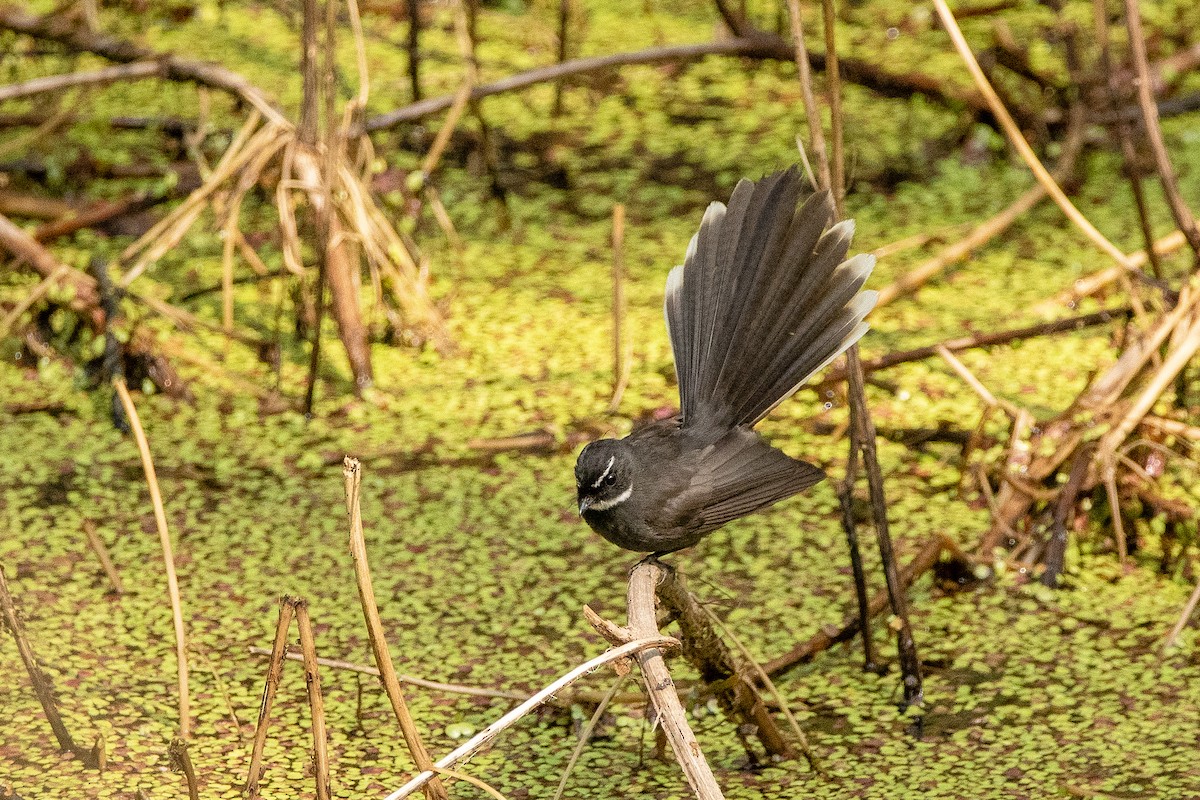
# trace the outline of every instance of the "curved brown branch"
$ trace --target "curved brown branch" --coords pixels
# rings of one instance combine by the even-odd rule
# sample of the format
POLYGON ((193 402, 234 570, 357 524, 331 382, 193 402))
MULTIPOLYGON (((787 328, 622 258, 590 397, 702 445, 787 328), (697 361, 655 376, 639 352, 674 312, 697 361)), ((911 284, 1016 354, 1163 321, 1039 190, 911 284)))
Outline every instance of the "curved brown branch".
MULTIPOLYGON (((696 60, 711 55, 738 56, 755 59, 793 61, 795 56, 791 43, 775 34, 756 33, 746 36, 704 43, 656 47, 638 51, 577 59, 534 69, 474 87, 471 93, 471 100, 523 89, 542 83, 558 81, 577 75, 625 66, 696 60)), ((987 105, 981 93, 948 85, 938 77, 920 72, 893 73, 867 61, 842 57, 839 62, 843 78, 890 97, 905 97, 917 93, 951 104, 962 104, 977 112, 988 113, 987 105)), ((407 122, 412 122, 448 109, 454 103, 455 95, 444 95, 412 104, 368 119, 363 126, 366 132, 380 131, 407 122)), ((825 70, 824 54, 810 53, 808 59, 815 70, 825 70)), ((0 14, 0 28, 4 20, 0 14)))
POLYGON ((193 82, 234 94, 255 107, 267 118, 279 125, 290 126, 272 98, 241 75, 218 65, 161 53, 121 38, 89 30, 61 17, 32 15, 19 8, 5 5, 0 7, 0 28, 41 39, 59 42, 74 51, 92 53, 118 63, 156 61, 160 66, 162 77, 169 80, 193 82))
MULTIPOLYGON (((955 352, 981 347, 986 347, 1040 336, 1073 331, 1126 319, 1132 312, 1128 306, 1068 318, 1017 329, 977 334, 948 340, 939 343, 862 360, 864 373, 870 373, 904 363, 923 360, 937 355, 940 348, 955 352)), ((819 383, 811 384, 812 388, 817 389, 846 380, 846 371, 844 367, 835 367, 819 383)))
MULTIPOLYGON (((772 677, 783 675, 795 667, 810 661, 818 654, 840 642, 848 641, 860 632, 861 624, 857 615, 850 615, 838 629, 831 626, 824 627, 808 640, 800 643, 790 651, 764 664, 763 669, 772 677)), ((947 540, 939 537, 933 537, 925 543, 908 564, 899 571, 899 583, 905 589, 935 564, 943 551, 951 548, 947 540)), ((878 616, 890 605, 886 591, 881 591, 872 597, 868 606, 870 616, 878 616)))
POLYGON ((164 72, 164 65, 157 61, 140 61, 91 71, 78 72, 49 76, 0 87, 0 102, 23 98, 85 85, 97 86, 123 81, 139 80, 151 77, 161 76, 164 72))
POLYGON ((16 259, 27 263, 44 278, 59 275, 61 285, 69 289, 71 296, 70 307, 77 312, 87 315, 98 324, 100 317, 99 305, 100 300, 95 279, 85 273, 70 267, 65 267, 41 244, 5 216, 0 215, 0 252, 7 251, 16 259))

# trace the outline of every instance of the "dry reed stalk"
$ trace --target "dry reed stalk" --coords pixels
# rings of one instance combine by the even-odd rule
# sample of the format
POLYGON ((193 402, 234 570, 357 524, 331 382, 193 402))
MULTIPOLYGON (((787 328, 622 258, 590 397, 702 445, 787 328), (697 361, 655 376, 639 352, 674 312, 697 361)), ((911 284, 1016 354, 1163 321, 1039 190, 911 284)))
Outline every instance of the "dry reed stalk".
POLYGON ((1011 402, 996 398, 968 368, 948 349, 943 345, 937 345, 937 353, 951 368, 981 399, 989 407, 1001 408, 1011 416, 1016 416, 1017 410, 1011 402))
POLYGON ((1200 442, 1200 426, 1190 425, 1184 422, 1174 419, 1145 415, 1141 421, 1142 425, 1158 430, 1171 435, 1179 436, 1192 441, 1200 442))
POLYGON ((1118 558, 1122 568, 1127 566, 1128 551, 1127 542, 1116 483, 1115 464, 1111 463, 1101 467, 1102 473, 1101 482, 1104 486, 1109 505, 1118 552, 1118 558))
POLYGON ((627 673, 618 676, 603 696, 579 735, 579 739, 569 759, 552 800, 561 800, 570 777, 579 758, 611 702, 628 677, 627 673))
POLYGON ((1172 214, 1180 231, 1184 234, 1195 254, 1200 258, 1200 231, 1190 209, 1180 193, 1177 179, 1164 143, 1154 94, 1138 0, 1124 0, 1125 17, 1129 35, 1129 44, 1137 78, 1134 82, 1137 90, 1138 104, 1142 115, 1143 129, 1155 161, 1160 180, 1172 214))
POLYGON ((270 720, 271 711, 282 673, 287 636, 291 621, 294 615, 294 607, 290 597, 284 596, 279 601, 279 614, 276 631, 258 716, 252 749, 250 766, 244 790, 247 797, 253 800, 259 796, 258 789, 262 771, 262 756, 270 720))
POLYGON ((322 693, 313 632, 307 606, 307 601, 301 598, 295 598, 291 601, 294 607, 304 661, 305 677, 309 701, 313 742, 314 775, 317 800, 331 800, 331 784, 327 737, 322 693))
POLYGON ((172 770, 182 772, 185 777, 189 800, 199 800, 199 789, 197 775, 189 753, 187 740, 181 737, 176 737, 169 743, 168 752, 169 763, 172 770))
POLYGON ((609 412, 614 414, 619 407, 631 374, 632 342, 627 336, 625 321, 627 309, 624 286, 624 258, 625 206, 619 203, 613 205, 612 220, 612 257, 611 261, 612 309, 613 390, 609 405, 609 412))
POLYGON ((1074 206, 1053 177, 1038 158, 982 70, 945 0, 933 0, 935 8, 955 47, 1010 143, 1029 167, 1040 184, 1065 214, 1097 247, 1105 252, 1127 270, 1132 269, 1128 256, 1094 227, 1086 217, 1074 206))
POLYGON ((977 226, 964 237, 947 246, 935 255, 880 290, 876 308, 888 305, 897 299, 915 291, 953 264, 964 259, 996 237, 1001 235, 1026 213, 1040 202, 1046 195, 1046 189, 1039 184, 1026 192, 999 213, 977 226))
POLYGON ((270 123, 260 126, 261 117, 253 111, 236 135, 209 177, 176 208, 123 250, 119 259, 121 263, 132 263, 118 284, 120 288, 127 288, 151 264, 180 241, 204 207, 206 202, 234 173, 258 155, 261 148, 268 146, 286 130, 270 123))
POLYGON ((175 568, 172 546, 163 503, 147 439, 135 406, 127 388, 124 378, 118 377, 112 381, 134 435, 151 498, 162 551, 175 635, 178 685, 178 703, 180 719, 180 737, 186 739, 190 737, 191 726, 186 633, 183 620, 181 599, 175 568))
POLYGON ((110 557, 107 548, 97 532, 95 523, 90 519, 84 519, 83 528, 88 541, 89 545, 97 557, 114 593, 119 595, 123 593, 123 585, 120 575, 110 557))
POLYGON ((1180 634, 1190 618, 1200 600, 1200 581, 1198 581, 1191 595, 1185 605, 1176 623, 1164 641, 1163 648, 1165 650, 1174 646, 1180 634))
POLYGON ((817 106, 812 86, 811 68, 804 37, 799 0, 786 0, 790 20, 792 41, 795 53, 795 61, 798 71, 804 109, 810 136, 810 144, 817 167, 817 189, 831 189, 831 171, 827 153, 820 111, 817 106))
POLYGON ((836 14, 834 0, 822 0, 823 22, 825 42, 827 94, 831 117, 831 176, 830 185, 835 206, 835 213, 839 219, 845 218, 845 192, 844 129, 841 96, 840 68, 836 42, 836 14))
MULTIPOLYGON (((1200 318, 1196 318, 1194 309, 1193 319, 1182 318, 1174 331, 1183 333, 1165 361, 1117 424, 1103 436, 1098 447, 1097 458, 1101 463, 1108 462, 1128 436, 1158 400, 1166 389, 1180 372, 1200 350, 1200 318)), ((1199 302, 1196 310, 1200 310, 1199 302)))
POLYGON ((78 757, 87 769, 104 769, 105 753, 102 739, 98 737, 95 746, 90 750, 77 745, 67 729, 58 710, 51 683, 42 671, 33 650, 32 644, 22 624, 14 599, 8 586, 3 567, 0 565, 0 619, 13 635, 17 645, 18 652, 27 671, 36 694, 61 750, 78 757))
MULTIPOLYGON (((1116 265, 1075 280, 1070 288, 1061 292, 1053 297, 1034 306, 1032 312, 1040 314, 1054 311, 1063 305, 1074 306, 1078 301, 1097 292, 1106 286, 1120 279, 1126 272, 1126 266, 1116 265)), ((1168 256, 1184 246, 1187 241, 1182 232, 1177 230, 1154 242, 1152 249, 1157 256, 1168 256)), ((1129 254, 1129 264, 1137 270, 1148 264, 1148 251, 1140 250, 1129 254)))
MULTIPOLYGON (((376 600, 368 562, 361 512, 360 491, 362 472, 359 460, 346 456, 343 467, 347 511, 349 519, 349 547, 353 562, 360 601, 372 650, 383 686, 388 697, 408 748, 419 771, 431 770, 433 764, 406 703, 390 654, 376 600)), ((432 800, 446 800, 449 793, 436 777, 425 786, 426 796, 432 800)))

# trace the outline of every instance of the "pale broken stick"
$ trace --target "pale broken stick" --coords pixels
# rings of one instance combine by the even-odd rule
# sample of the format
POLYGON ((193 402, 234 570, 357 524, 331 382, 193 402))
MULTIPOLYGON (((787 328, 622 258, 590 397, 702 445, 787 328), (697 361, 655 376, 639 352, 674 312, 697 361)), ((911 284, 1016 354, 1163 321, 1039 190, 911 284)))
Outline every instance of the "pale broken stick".
MULTIPOLYGON (((607 652, 571 670, 523 702, 446 756, 436 762, 434 766, 439 770, 451 769, 455 764, 478 751, 494 739, 504 730, 548 701, 558 693, 589 673, 607 664, 627 659, 631 656, 644 650, 678 646, 678 640, 661 634, 650 638, 635 640, 607 652)), ((431 771, 423 771, 406 784, 387 796, 384 800, 401 800, 421 788, 438 773, 431 771)))
MULTIPOLYGON (((397 679, 402 683, 448 693, 487 698, 523 701, 529 696, 527 692, 482 687, 438 681, 397 672, 397 679)), ((606 692, 579 689, 560 693, 548 702, 560 708, 568 708, 575 703, 599 703, 606 692)), ((377 667, 334 658, 318 657, 317 662, 320 666, 378 677, 380 673, 377 667)), ((613 702, 632 703, 645 699, 641 692, 631 692, 616 696, 613 702)), ((272 649, 258 646, 249 646, 248 653, 259 656, 272 656, 272 649)), ((286 660, 302 661, 304 656, 289 649, 283 654, 286 660)))

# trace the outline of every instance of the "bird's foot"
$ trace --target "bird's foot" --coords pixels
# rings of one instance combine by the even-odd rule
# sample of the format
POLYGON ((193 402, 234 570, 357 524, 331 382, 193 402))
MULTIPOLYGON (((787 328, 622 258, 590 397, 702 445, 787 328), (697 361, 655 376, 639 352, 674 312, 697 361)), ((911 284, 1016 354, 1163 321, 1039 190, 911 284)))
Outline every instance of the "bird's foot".
POLYGON ((639 567, 645 564, 651 564, 668 573, 674 573, 676 568, 660 559, 663 557, 675 551, 658 551, 649 554, 637 562, 630 570, 631 573, 639 567))

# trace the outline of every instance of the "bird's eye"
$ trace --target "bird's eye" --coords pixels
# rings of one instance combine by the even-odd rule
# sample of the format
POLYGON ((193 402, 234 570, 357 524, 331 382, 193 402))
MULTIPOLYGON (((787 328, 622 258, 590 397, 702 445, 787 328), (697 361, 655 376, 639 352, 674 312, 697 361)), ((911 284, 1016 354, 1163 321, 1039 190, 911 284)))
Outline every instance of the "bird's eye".
POLYGON ((605 479, 605 484, 610 486, 614 484, 616 480, 616 476, 610 473, 605 479))

